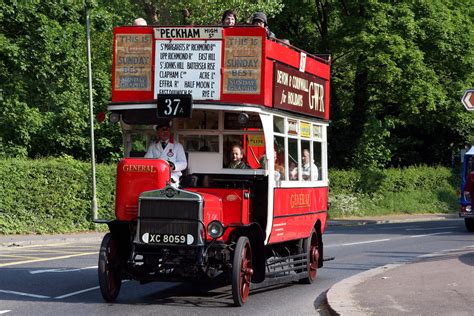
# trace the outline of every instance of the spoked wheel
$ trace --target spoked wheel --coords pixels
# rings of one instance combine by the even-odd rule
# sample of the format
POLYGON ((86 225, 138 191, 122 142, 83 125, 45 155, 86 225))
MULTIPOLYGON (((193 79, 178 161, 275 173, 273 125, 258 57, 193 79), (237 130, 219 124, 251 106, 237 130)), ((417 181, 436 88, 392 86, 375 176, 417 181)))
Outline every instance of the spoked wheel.
POLYGON ((117 297, 120 291, 121 285, 121 281, 120 260, 118 251, 119 245, 118 241, 112 237, 111 233, 107 233, 103 238, 99 254, 98 269, 98 274, 101 293, 104 299, 108 302, 114 301, 117 297))
POLYGON ((319 244, 318 235, 314 229, 313 229, 310 236, 303 241, 303 248, 308 257, 307 266, 307 271, 308 275, 301 279, 301 283, 307 284, 311 284, 316 279, 317 275, 317 271, 320 258, 319 248, 319 244))
POLYGON ((242 306, 248 298, 250 289, 250 284, 253 273, 252 264, 252 259, 251 246, 248 238, 244 236, 240 236, 238 240, 236 246, 233 260, 232 273, 232 294, 235 306, 242 306))

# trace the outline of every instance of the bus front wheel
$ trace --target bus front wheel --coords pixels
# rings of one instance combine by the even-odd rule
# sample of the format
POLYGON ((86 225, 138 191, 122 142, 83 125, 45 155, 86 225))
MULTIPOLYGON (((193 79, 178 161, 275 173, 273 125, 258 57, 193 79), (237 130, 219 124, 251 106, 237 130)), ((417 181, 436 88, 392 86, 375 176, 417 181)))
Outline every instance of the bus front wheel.
POLYGON ((121 284, 121 274, 119 252, 118 254, 119 245, 117 240, 113 238, 111 234, 107 233, 104 237, 100 248, 98 266, 98 274, 101 293, 105 301, 110 302, 115 300, 120 292, 121 284))
POLYGON ((252 258, 251 245, 248 238, 244 236, 240 236, 238 240, 236 246, 234 254, 232 269, 232 293, 234 304, 237 306, 243 306, 248 297, 250 289, 250 285, 253 273, 252 264, 252 258))

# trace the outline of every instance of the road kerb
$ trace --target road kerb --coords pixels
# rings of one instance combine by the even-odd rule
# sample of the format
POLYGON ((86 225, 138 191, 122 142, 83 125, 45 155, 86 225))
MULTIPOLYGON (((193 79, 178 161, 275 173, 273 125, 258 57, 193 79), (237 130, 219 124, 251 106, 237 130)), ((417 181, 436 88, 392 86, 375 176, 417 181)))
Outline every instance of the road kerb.
POLYGON ((338 315, 368 315, 369 311, 361 307, 353 298, 352 294, 356 286, 377 275, 401 266, 405 264, 390 264, 363 272, 340 281, 332 286, 327 293, 327 302, 331 309, 338 315))

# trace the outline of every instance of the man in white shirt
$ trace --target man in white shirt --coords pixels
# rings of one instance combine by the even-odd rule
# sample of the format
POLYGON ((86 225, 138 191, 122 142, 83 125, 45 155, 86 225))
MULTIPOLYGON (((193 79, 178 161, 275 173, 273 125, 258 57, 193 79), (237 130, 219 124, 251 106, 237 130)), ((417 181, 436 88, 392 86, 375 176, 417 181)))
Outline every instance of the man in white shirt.
POLYGON ((314 181, 318 180, 318 170, 317 166, 313 163, 311 157, 310 158, 310 153, 308 149, 304 149, 303 151, 303 155, 302 176, 303 180, 310 181, 308 180, 314 181))
POLYGON ((172 184, 178 185, 180 176, 182 175, 181 171, 187 168, 187 163, 185 153, 183 147, 180 143, 175 143, 171 140, 170 142, 170 129, 169 122, 165 124, 160 124, 156 126, 157 136, 156 142, 152 142, 149 147, 146 154, 145 153, 145 158, 156 158, 166 160, 170 164, 171 170, 171 180, 172 184))

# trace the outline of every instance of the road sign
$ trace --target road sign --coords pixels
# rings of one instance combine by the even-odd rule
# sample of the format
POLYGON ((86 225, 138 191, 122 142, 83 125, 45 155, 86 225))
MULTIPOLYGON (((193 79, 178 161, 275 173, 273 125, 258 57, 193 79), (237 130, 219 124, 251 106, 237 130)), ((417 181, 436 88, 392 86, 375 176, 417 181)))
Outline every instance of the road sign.
POLYGON ((465 90, 464 94, 462 98, 462 102, 465 108, 469 111, 474 111, 474 89, 472 88, 470 89, 465 90))

